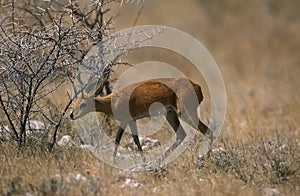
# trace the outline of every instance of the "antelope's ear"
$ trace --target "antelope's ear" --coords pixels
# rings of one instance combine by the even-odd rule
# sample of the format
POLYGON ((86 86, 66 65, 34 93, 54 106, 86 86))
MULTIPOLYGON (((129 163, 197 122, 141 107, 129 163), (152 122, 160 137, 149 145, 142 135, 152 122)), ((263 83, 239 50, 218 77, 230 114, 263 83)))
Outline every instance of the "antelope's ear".
POLYGON ((82 93, 81 97, 82 99, 86 99, 91 97, 95 97, 94 96, 93 94, 83 93, 82 93))
POLYGON ((94 92, 94 96, 96 97, 98 96, 102 96, 103 94, 103 90, 105 85, 106 86, 108 82, 109 81, 102 80, 100 79, 97 83, 96 88, 94 92))
MULTIPOLYGON (((94 94, 94 98, 95 97, 101 94, 103 90, 103 83, 105 82, 101 80, 103 79, 99 79, 99 78, 97 79, 91 79, 87 84, 84 90, 84 94, 85 93, 89 95, 94 94)), ((83 98, 83 95, 82 96, 83 98)))
POLYGON ((86 93, 91 94, 89 93, 94 93, 95 92, 99 81, 97 80, 99 79, 95 79, 90 81, 89 82, 86 87, 85 90, 86 93))

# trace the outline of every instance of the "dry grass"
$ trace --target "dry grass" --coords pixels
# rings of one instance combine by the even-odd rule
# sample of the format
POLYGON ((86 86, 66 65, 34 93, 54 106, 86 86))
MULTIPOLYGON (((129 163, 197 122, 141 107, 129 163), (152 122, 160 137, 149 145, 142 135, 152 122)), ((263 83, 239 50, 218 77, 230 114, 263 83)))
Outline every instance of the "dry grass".
MULTIPOLYGON (((112 195, 116 194, 127 195, 140 194, 144 195, 155 194, 181 195, 191 194, 195 195, 216 193, 217 195, 222 193, 237 194, 259 194, 276 192, 289 195, 299 193, 299 146, 294 139, 277 138, 276 143, 268 142, 265 137, 247 139, 247 143, 224 140, 217 142, 221 147, 215 148, 203 166, 198 161, 196 148, 190 148, 175 161, 168 165, 155 171, 139 172, 123 171, 113 168, 98 160, 88 152, 76 148, 64 149, 58 149, 53 153, 42 153, 38 151, 33 151, 30 146, 22 151, 8 144, 1 144, 1 166, 1 190, 4 195, 42 194, 51 195, 112 195)), ((197 141, 192 146, 197 147, 197 141)))
MULTIPOLYGON (((140 172, 121 171, 103 163, 87 152, 75 148, 63 149, 57 147, 53 153, 48 153, 30 145, 25 149, 20 150, 9 144, 5 143, 0 143, 0 193, 7 195, 140 195, 156 194, 161 195, 235 195, 239 194, 256 195, 299 195, 300 191, 300 127, 299 123, 300 115, 299 85, 300 65, 300 39, 298 35, 300 24, 299 2, 295 0, 281 1, 266 0, 242 1, 227 0, 222 3, 218 1, 210 1, 206 3, 198 0, 170 1, 150 0, 140 19, 139 24, 163 24, 179 28, 189 33, 204 43, 217 61, 223 75, 228 94, 227 116, 221 135, 211 155, 202 166, 202 161, 197 159, 197 151, 199 135, 197 135, 190 148, 175 161, 156 171, 140 172)), ((171 62, 175 62, 176 66, 180 67, 193 78, 200 78, 187 69, 186 61, 173 55, 171 62)), ((120 17, 118 28, 122 28, 130 25, 134 14, 125 14, 120 17)), ((140 57, 137 61, 148 58, 161 59, 168 59, 168 56, 161 56, 154 52, 140 57)), ((209 110, 209 102, 205 101, 204 106, 203 117, 209 110)), ((209 96, 206 88, 205 97, 209 96)))

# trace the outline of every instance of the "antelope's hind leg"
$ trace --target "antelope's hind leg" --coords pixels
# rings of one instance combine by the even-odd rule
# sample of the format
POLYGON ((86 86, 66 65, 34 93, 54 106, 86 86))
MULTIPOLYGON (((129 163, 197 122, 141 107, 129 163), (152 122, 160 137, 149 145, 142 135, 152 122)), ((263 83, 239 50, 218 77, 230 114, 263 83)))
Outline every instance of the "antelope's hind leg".
POLYGON ((213 132, 199 119, 197 114, 197 110, 193 111, 194 110, 190 111, 184 110, 185 111, 181 113, 181 119, 188 124, 199 131, 205 136, 209 138, 212 143, 213 140, 213 132))
POLYGON ((185 139, 186 135, 186 134, 183 128, 180 123, 177 112, 175 109, 176 108, 170 107, 172 108, 167 108, 167 114, 166 118, 168 122, 172 127, 176 134, 176 142, 166 151, 165 156, 166 157, 181 144, 181 142, 185 139))

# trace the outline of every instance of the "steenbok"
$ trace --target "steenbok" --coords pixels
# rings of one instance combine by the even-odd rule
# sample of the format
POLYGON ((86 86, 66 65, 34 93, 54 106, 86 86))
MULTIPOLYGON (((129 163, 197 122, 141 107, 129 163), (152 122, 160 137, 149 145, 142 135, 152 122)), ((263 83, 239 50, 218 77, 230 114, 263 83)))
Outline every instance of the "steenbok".
POLYGON ((139 150, 142 154, 142 148, 139 141, 136 120, 152 116, 164 114, 168 123, 169 123, 176 133, 176 142, 169 148, 165 154, 166 156, 176 148, 186 137, 186 133, 180 124, 179 117, 193 127, 198 130, 203 134, 209 136, 210 140, 212 137, 212 132, 208 128, 198 117, 197 110, 199 105, 203 99, 203 94, 199 85, 186 78, 163 78, 150 80, 128 85, 120 88, 108 95, 103 97, 96 97, 95 94, 79 98, 74 101, 74 108, 70 115, 71 119, 74 120, 79 118, 91 112, 102 112, 112 116, 121 122, 115 140, 115 146, 114 157, 116 157, 118 146, 127 125, 131 126, 130 127, 133 139, 139 150), (157 107, 153 109, 148 109, 155 103, 161 103, 158 105, 165 107, 157 107), (191 104, 192 100, 196 100, 196 104, 191 104), (130 115, 126 111, 126 107, 130 115))

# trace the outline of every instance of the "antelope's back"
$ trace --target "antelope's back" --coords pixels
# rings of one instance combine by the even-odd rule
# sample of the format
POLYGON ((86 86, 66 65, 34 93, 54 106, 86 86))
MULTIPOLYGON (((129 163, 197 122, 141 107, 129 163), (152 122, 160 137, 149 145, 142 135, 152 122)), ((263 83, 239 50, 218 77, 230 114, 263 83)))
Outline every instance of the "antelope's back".
POLYGON ((148 106, 155 102, 159 102, 165 105, 172 104, 176 104, 174 102, 178 96, 185 98, 187 98, 196 94, 199 103, 204 99, 202 94, 201 87, 197 84, 188 79, 184 78, 158 78, 160 79, 155 79, 132 84, 124 87, 122 87, 115 92, 115 96, 125 98, 123 99, 129 101, 130 105, 132 104, 136 106, 148 106))

